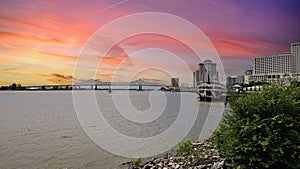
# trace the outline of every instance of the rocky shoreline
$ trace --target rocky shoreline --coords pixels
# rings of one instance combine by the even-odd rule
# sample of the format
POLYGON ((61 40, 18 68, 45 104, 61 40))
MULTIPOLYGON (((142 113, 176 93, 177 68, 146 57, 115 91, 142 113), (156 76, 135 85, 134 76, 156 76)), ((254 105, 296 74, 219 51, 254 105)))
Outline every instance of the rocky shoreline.
POLYGON ((212 139, 209 139, 205 141, 199 141, 192 143, 192 149, 193 147, 192 153, 188 154, 180 154, 176 153, 172 154, 166 154, 161 157, 154 157, 148 160, 144 159, 137 159, 120 164, 120 168, 125 169, 233 169, 233 165, 224 158, 220 156, 216 147, 212 142, 212 139))

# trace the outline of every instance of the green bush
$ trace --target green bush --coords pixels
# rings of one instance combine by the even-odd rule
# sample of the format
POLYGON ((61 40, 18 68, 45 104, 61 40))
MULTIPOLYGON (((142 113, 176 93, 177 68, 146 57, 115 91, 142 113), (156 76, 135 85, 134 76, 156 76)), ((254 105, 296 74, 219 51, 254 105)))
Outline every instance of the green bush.
POLYGON ((141 158, 137 158, 132 161, 133 165, 138 166, 143 162, 143 159, 141 158))
POLYGON ((244 97, 236 97, 229 101, 231 109, 221 123, 219 129, 215 131, 215 142, 221 153, 239 167, 244 168, 300 168, 300 132, 299 134, 300 127, 299 123, 300 119, 300 88, 294 85, 288 87, 280 86, 273 86, 266 89, 259 93, 250 94, 244 97))
POLYGON ((176 152, 178 155, 189 155, 193 153, 193 146, 191 141, 189 140, 185 140, 187 141, 184 141, 180 143, 179 144, 177 149, 176 152))

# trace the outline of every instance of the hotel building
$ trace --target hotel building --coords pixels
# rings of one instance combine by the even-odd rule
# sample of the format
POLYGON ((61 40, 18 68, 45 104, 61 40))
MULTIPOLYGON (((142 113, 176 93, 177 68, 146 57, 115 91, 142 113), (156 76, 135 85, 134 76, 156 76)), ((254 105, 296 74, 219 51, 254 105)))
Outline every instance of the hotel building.
POLYGON ((253 80, 257 81, 261 81, 265 80, 267 81, 271 81, 275 79, 281 78, 284 76, 290 76, 293 74, 299 74, 300 72, 300 42, 294 42, 296 43, 291 43, 291 49, 290 53, 274 55, 270 56, 264 56, 255 58, 254 57, 252 61, 253 71, 253 80))
POLYGON ((253 59, 253 74, 259 75, 285 73, 290 73, 290 56, 292 56, 288 53, 284 54, 282 54, 269 56, 265 56, 254 58, 253 59))
POLYGON ((290 74, 291 72, 291 54, 289 53, 285 53, 287 54, 281 54, 269 56, 265 56, 254 58, 253 58, 252 62, 253 70, 253 79, 256 81, 260 81, 265 80, 269 81, 269 80, 277 78, 277 77, 279 74, 281 78, 284 74, 290 74))

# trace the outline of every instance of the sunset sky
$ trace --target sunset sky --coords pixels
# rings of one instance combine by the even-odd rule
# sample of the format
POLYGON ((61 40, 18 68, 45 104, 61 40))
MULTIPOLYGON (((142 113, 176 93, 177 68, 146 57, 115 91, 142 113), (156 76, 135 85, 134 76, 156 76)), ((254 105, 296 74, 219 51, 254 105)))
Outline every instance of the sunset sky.
MULTIPOLYGON (((238 1, 232 0, 150 0, 96 0, 92 1, 76 0, 35 0, 27 1, 15 0, 1 0, 0 8, 0 86, 19 82, 23 85, 69 84, 74 80, 82 80, 94 78, 84 73, 80 77, 74 77, 74 68, 77 58, 85 45, 92 50, 101 50, 103 46, 99 45, 96 41, 89 41, 96 31, 112 21, 126 15, 144 12, 156 12, 172 14, 187 20, 203 31, 213 44, 221 59, 226 75, 242 74, 246 69, 251 69, 251 58, 259 56, 284 53, 290 51, 290 43, 300 41, 300 0, 292 0, 279 1, 271 0, 242 0, 238 1)), ((169 67, 175 75, 183 79, 183 83, 191 83, 185 80, 180 63, 172 60, 173 54, 177 54, 192 71, 196 69, 199 61, 186 46, 177 40, 162 35, 146 34, 131 37, 117 44, 104 56, 85 57, 87 62, 96 62, 100 57, 103 61, 96 73, 96 78, 105 81, 123 81, 141 79, 156 82, 169 83, 170 74, 154 67, 169 67), (115 70, 119 72, 114 78, 115 70), (136 74, 133 78, 128 74, 136 74), (139 54, 143 57, 134 57, 139 54), (153 50, 147 51, 150 47, 153 50)), ((112 31, 117 32, 132 29, 128 24, 112 31)), ((98 40, 110 42, 109 36, 98 40)))

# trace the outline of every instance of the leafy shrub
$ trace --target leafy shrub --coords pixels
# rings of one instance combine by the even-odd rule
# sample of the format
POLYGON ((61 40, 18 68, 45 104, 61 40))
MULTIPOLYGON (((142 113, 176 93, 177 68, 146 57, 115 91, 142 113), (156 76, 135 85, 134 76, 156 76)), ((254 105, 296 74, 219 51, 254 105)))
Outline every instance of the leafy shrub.
POLYGON ((133 165, 138 166, 143 162, 143 159, 141 158, 137 158, 132 161, 133 165))
POLYGON ((280 86, 272 86, 259 93, 250 94, 244 97, 236 97, 229 101, 231 109, 221 123, 219 129, 215 131, 215 142, 221 153, 223 155, 234 162, 238 166, 242 168, 300 168, 300 132, 299 134, 300 126, 300 88, 294 85, 288 87, 280 86))
POLYGON ((187 141, 184 141, 180 143, 179 144, 177 149, 176 152, 178 155, 189 155, 193 153, 193 146, 191 141, 189 140, 185 140, 187 141))

